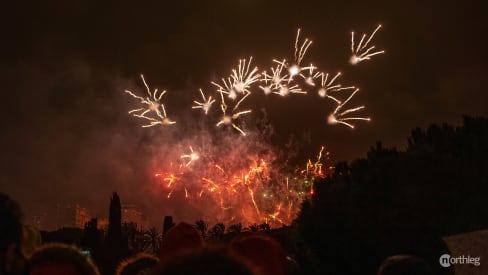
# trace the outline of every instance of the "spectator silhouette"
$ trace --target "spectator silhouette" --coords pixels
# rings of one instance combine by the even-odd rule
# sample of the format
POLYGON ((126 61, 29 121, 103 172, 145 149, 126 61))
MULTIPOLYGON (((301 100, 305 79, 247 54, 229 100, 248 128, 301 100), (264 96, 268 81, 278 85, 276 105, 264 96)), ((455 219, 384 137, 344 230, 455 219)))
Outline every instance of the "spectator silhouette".
POLYGON ((254 275, 263 274, 254 270, 251 264, 246 262, 226 249, 205 248, 203 249, 188 251, 175 255, 170 259, 165 262, 161 262, 154 270, 153 274, 160 275, 158 274, 164 275, 168 274, 177 275, 208 274, 222 274, 245 275, 254 275))
POLYGON ((432 275, 434 274, 431 268, 428 263, 421 258, 409 255, 394 255, 396 256, 391 256, 385 259, 379 268, 377 275, 432 275))
POLYGON ((25 259, 22 248, 22 230, 21 219, 22 213, 19 205, 7 195, 3 193, 0 193, 0 274, 23 274, 25 265, 25 259))
POLYGON ((153 268, 159 263, 159 259, 151 254, 143 253, 139 253, 131 257, 122 261, 119 265, 116 270, 115 275, 143 275, 150 274, 153 268))
POLYGON ((24 254, 26 257, 30 257, 37 247, 41 245, 41 235, 39 231, 35 227, 26 225, 23 225, 22 229, 23 233, 23 237, 22 245, 24 254))
POLYGON ((267 235, 260 233, 250 232, 246 234, 243 233, 237 236, 231 241, 230 246, 231 251, 253 264, 259 270, 261 274, 271 274, 276 275, 285 274, 286 258, 283 250, 279 242, 267 235))
POLYGON ((35 251, 30 259, 30 275, 100 275, 98 268, 94 265, 89 256, 82 254, 81 250, 76 247, 58 243, 50 243, 40 247, 35 251))
POLYGON ((161 245, 160 254, 160 258, 162 262, 166 261, 175 255, 176 255, 192 251, 197 251, 203 248, 205 244, 203 238, 201 234, 195 227, 190 224, 182 222, 168 230, 163 239, 161 245))

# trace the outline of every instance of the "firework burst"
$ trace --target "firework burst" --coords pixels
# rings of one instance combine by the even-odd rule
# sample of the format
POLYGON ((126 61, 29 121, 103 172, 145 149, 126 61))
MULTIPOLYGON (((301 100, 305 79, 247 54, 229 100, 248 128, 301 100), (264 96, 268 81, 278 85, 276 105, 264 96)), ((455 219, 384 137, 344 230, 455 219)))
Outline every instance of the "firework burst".
POLYGON ((315 70, 318 68, 312 65, 314 64, 309 64, 311 65, 307 67, 308 69, 308 74, 306 75, 300 73, 300 75, 304 80, 307 85, 314 87, 316 86, 315 81, 315 79, 319 78, 319 77, 323 74, 315 70))
POLYGON ((144 98, 136 95, 132 92, 128 90, 125 90, 126 93, 139 100, 142 105, 146 105, 145 107, 133 109, 127 113, 131 114, 136 117, 144 119, 149 121, 149 124, 141 126, 144 127, 151 127, 157 125, 170 125, 176 123, 170 120, 167 116, 164 104, 161 102, 162 96, 167 92, 164 90, 158 94, 158 89, 154 89, 152 93, 143 75, 141 74, 141 78, 146 88, 148 96, 144 98), (152 116, 149 115, 152 114, 152 116))
POLYGON ((239 60, 238 70, 232 70, 233 88, 236 92, 241 94, 246 93, 251 93, 250 89, 250 85, 260 80, 260 75, 255 73, 259 70, 255 66, 250 72, 251 61, 252 63, 252 57, 250 57, 248 62, 244 59, 239 60))
POLYGON ((368 48, 367 48, 372 39, 375 34, 382 26, 383 25, 378 25, 377 27, 372 33, 369 37, 365 43, 364 41, 366 37, 366 33, 365 35, 364 33, 358 45, 355 48, 354 33, 355 32, 351 32, 351 50, 352 54, 349 61, 352 65, 355 65, 365 60, 367 60, 371 59, 371 57, 379 54, 383 54, 385 51, 383 50, 374 52, 370 52, 376 49, 374 45, 368 48))
POLYGON ((246 133, 240 128, 238 126, 235 121, 242 115, 246 114, 251 113, 251 110, 239 111, 237 109, 239 106, 249 94, 246 94, 234 107, 230 113, 227 112, 228 107, 226 103, 222 92, 221 94, 221 105, 222 115, 221 119, 216 125, 217 127, 223 125, 230 125, 244 136, 246 136, 246 133))
POLYGON ((199 155, 195 152, 193 150, 192 146, 189 146, 190 152, 189 154, 185 154, 181 156, 181 159, 188 159, 188 160, 185 164, 186 167, 188 167, 192 162, 197 160, 199 159, 199 155))
POLYGON ((318 91, 318 94, 320 97, 324 97, 332 100, 339 104, 342 102, 335 97, 331 96, 329 92, 332 92, 355 89, 355 87, 354 86, 344 87, 343 88, 341 84, 336 84, 334 83, 335 81, 341 74, 339 71, 335 76, 329 79, 329 74, 327 73, 322 73, 321 76, 321 86, 318 91))
POLYGON ((208 99, 206 97, 202 90, 203 89, 199 89, 201 95, 203 100, 202 102, 195 101, 193 102, 197 105, 192 106, 193 109, 197 109, 199 108, 203 110, 206 116, 208 114, 208 110, 209 112, 211 106, 215 101, 216 100, 212 99, 212 96, 209 96, 208 99))
POLYGON ((290 66, 288 66, 288 70, 290 75, 290 78, 292 78, 300 73, 304 68, 300 67, 303 59, 308 49, 312 43, 312 41, 307 38, 306 37, 300 47, 298 46, 300 37, 300 27, 297 32, 297 34, 294 47, 295 49, 294 55, 294 59, 295 63, 290 66))
POLYGON ((356 89, 344 102, 338 104, 336 108, 333 112, 333 113, 328 116, 328 123, 331 124, 342 124, 347 126, 353 129, 355 126, 350 123, 346 122, 347 121, 356 121, 354 120, 370 121, 370 118, 358 117, 343 117, 347 114, 358 111, 365 108, 365 106, 361 106, 353 108, 347 109, 343 112, 342 109, 359 90, 360 89, 356 89))
MULTIPOLYGON (((285 59, 273 59, 269 70, 258 74, 258 67, 252 65, 253 58, 239 60, 237 65, 229 75, 216 82, 210 82, 214 89, 213 95, 209 95, 199 89, 201 99, 193 101, 192 109, 201 109, 215 124, 214 128, 227 126, 239 134, 220 131, 192 129, 191 137, 184 138, 162 150, 169 151, 155 174, 166 198, 179 197, 200 208, 205 204, 205 210, 215 216, 216 221, 239 222, 246 224, 267 222, 273 225, 290 224, 296 216, 303 201, 313 195, 316 181, 327 176, 329 168, 325 168, 324 163, 330 156, 323 146, 314 160, 309 160, 304 167, 293 170, 280 164, 286 162, 282 151, 275 148, 261 136, 262 132, 248 125, 242 126, 242 116, 250 117, 252 110, 246 102, 254 93, 255 85, 267 95, 276 94, 283 97, 293 94, 308 94, 307 89, 313 89, 320 97, 333 101, 337 106, 327 118, 328 124, 340 124, 354 129, 353 121, 370 121, 370 117, 352 117, 348 116, 365 108, 361 106, 350 108, 345 107, 359 90, 354 86, 343 86, 337 82, 342 73, 332 74, 322 72, 315 65, 302 66, 304 58, 312 42, 309 38, 301 39, 298 29, 294 45, 294 55, 290 63, 285 59), (210 106, 220 100, 220 111, 210 106), (350 91, 352 93, 344 100, 342 95, 350 91)), ((138 100, 141 106, 129 111, 131 115, 149 121, 144 127, 175 124, 168 118, 162 99, 166 91, 151 90, 141 74, 147 95, 139 96, 128 90, 124 91, 138 100)), ((358 45, 355 45, 353 32, 351 42, 352 56, 350 60, 351 64, 357 64, 385 51, 374 51, 375 46, 368 46, 381 25, 368 37, 364 34, 358 45)))
POLYGON ((281 62, 274 60, 273 61, 277 63, 276 67, 272 67, 271 69, 272 75, 268 74, 265 70, 262 74, 262 78, 263 77, 261 81, 265 83, 265 86, 259 86, 264 92, 265 94, 269 94, 277 90, 286 82, 288 82, 288 75, 283 73, 284 64, 286 63, 286 60, 282 60, 281 62))

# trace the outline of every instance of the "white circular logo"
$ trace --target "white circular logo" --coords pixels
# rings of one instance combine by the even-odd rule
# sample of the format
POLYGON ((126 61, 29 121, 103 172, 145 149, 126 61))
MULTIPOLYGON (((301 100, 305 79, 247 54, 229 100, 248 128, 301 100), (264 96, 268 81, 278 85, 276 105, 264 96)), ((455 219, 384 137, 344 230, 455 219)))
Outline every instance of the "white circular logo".
POLYGON ((448 254, 443 254, 441 257, 440 255, 439 262, 442 267, 450 267, 451 265, 450 260, 451 256, 448 254))

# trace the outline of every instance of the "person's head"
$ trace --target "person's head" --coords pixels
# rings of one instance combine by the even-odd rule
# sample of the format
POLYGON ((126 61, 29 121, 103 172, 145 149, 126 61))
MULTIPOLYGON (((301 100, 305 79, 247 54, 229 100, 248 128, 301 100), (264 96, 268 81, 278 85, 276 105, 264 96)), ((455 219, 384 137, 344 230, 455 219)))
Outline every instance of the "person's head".
POLYGON ((29 275, 48 275, 52 274, 75 275, 98 275, 100 274, 98 269, 91 260, 89 256, 83 254, 79 248, 73 246, 57 243, 51 243, 37 247, 29 261, 29 275))
POLYGON ((203 238, 201 234, 195 227, 190 224, 186 223, 179 223, 179 224, 171 228, 166 234, 163 238, 161 245, 160 252, 160 258, 162 262, 169 258, 173 255, 186 252, 191 251, 199 250, 203 248, 205 244, 203 238))
POLYGON ((131 257, 122 261, 119 265, 116 270, 115 275, 142 275, 151 274, 154 267, 159 263, 159 259, 151 254, 143 253, 139 253, 131 257))
POLYGON ((205 248, 199 250, 189 251, 175 255, 174 255, 166 261, 161 263, 154 269, 153 274, 159 274, 163 275, 167 274, 178 275, 207 274, 222 274, 245 275, 251 275, 262 274, 256 272, 253 266, 249 263, 243 260, 228 250, 223 248, 205 248))
POLYGON ((33 226, 23 225, 22 228, 23 235, 22 238, 22 246, 23 252, 26 257, 30 257, 36 248, 37 247, 41 245, 41 235, 39 231, 34 227, 33 226))
POLYGON ((395 255, 387 258, 383 261, 378 270, 377 275, 432 275, 434 274, 431 268, 427 262, 420 258, 415 256, 409 255, 395 255))
POLYGON ((237 236, 231 241, 230 246, 231 251, 250 262, 260 270, 262 274, 285 274, 286 258, 281 246, 279 242, 267 235, 255 232, 250 232, 248 233, 244 233, 237 236))
POLYGON ((22 226, 21 221, 22 213, 19 205, 7 195, 3 193, 0 193, 0 274, 15 274, 23 272, 24 266, 24 256, 22 252, 22 226))

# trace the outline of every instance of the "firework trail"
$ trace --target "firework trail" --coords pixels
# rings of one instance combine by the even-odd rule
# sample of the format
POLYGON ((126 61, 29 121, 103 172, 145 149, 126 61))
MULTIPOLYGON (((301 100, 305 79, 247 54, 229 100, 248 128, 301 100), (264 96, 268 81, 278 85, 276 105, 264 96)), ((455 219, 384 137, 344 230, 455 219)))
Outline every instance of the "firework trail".
POLYGON ((211 82, 217 89, 220 94, 221 104, 220 103, 222 114, 221 119, 217 122, 216 126, 229 125, 240 133, 241 135, 246 136, 246 133, 236 124, 236 120, 242 115, 251 113, 251 110, 239 110, 239 107, 251 93, 250 89, 250 85, 260 80, 260 75, 255 73, 259 70, 255 66, 251 71, 250 69, 252 58, 251 56, 248 62, 244 59, 239 60, 238 68, 232 70, 231 76, 226 79, 222 77, 222 85, 214 82, 211 82), (225 100, 224 94, 228 95, 229 98, 237 102, 229 113, 229 108, 225 100))
POLYGON ((188 167, 192 162, 197 160, 199 159, 199 155, 193 151, 193 150, 192 146, 189 146, 191 152, 189 153, 191 154, 185 154, 180 157, 183 159, 189 159, 185 164, 186 167, 188 167))
POLYGON ((276 67, 272 67, 271 70, 272 74, 270 76, 267 72, 263 72, 263 77, 262 81, 266 84, 259 87, 267 94, 273 93, 282 96, 286 96, 291 93, 304 94, 308 94, 297 84, 289 84, 294 80, 295 76, 299 75, 304 78, 306 85, 315 86, 314 79, 319 77, 320 73, 314 73, 315 68, 312 64, 307 67, 301 67, 301 63, 309 47, 313 42, 307 38, 304 40, 300 47, 298 46, 300 38, 300 29, 298 29, 295 42, 294 63, 290 65, 285 59, 280 61, 275 59, 272 61, 277 64, 276 67), (304 70, 309 70, 310 77, 305 76, 300 72, 304 70), (283 73, 283 67, 287 69, 288 74, 283 73))
POLYGON ((341 74, 339 71, 335 76, 330 79, 329 80, 329 75, 327 72, 326 74, 322 73, 321 76, 321 86, 318 91, 318 95, 321 97, 325 97, 334 101, 338 104, 342 103, 341 102, 341 101, 337 99, 337 98, 330 95, 329 92, 333 92, 347 90, 355 89, 355 87, 354 86, 344 87, 343 88, 341 84, 334 84, 334 82, 341 74))
POLYGON ((252 55, 247 63, 245 59, 239 60, 238 70, 232 70, 233 88, 236 92, 241 94, 246 93, 251 93, 250 89, 250 85, 260 80, 260 75, 255 73, 259 70, 255 67, 249 72, 252 59, 252 55))
POLYGON ((290 64, 285 60, 280 61, 276 60, 272 61, 283 67, 288 69, 288 75, 289 73, 288 82, 289 83, 294 80, 295 76, 299 75, 302 70, 310 69, 310 67, 301 67, 301 63, 308 49, 312 43, 307 37, 299 47, 300 33, 300 29, 299 27, 295 41, 294 48, 295 49, 294 54, 294 63, 290 64))
POLYGON ((308 92, 301 90, 301 88, 299 85, 295 85, 281 84, 278 91, 276 91, 272 92, 281 96, 286 96, 290 94, 290 93, 305 94, 308 92))
POLYGON ((309 47, 312 43, 312 41, 307 38, 304 41, 300 47, 298 47, 300 33, 300 29, 298 29, 296 38, 295 42, 295 46, 294 59, 295 63, 288 67, 288 70, 290 75, 290 79, 297 75, 302 71, 300 70, 306 69, 300 67, 302 61, 309 47))
POLYGON ((175 124, 176 122, 169 119, 167 116, 165 108, 163 104, 160 105, 162 111, 157 110, 156 114, 158 118, 150 117, 149 117, 145 115, 132 114, 136 117, 148 120, 150 123, 142 126, 143 128, 150 127, 157 125, 168 125, 175 124))
POLYGON ((222 81, 222 85, 219 84, 215 82, 211 82, 213 85, 217 87, 217 91, 221 94, 226 94, 230 99, 234 100, 237 98, 237 94, 234 88, 233 89, 233 84, 231 79, 230 77, 226 79, 222 78, 221 81, 222 81))
POLYGON ((240 100, 232 110, 232 111, 229 115, 227 112, 228 107, 225 102, 223 95, 223 93, 221 93, 221 103, 222 117, 220 121, 216 124, 217 127, 223 125, 230 125, 244 136, 246 136, 246 133, 240 128, 238 126, 235 122, 240 116, 246 114, 251 113, 251 110, 239 111, 236 110, 239 105, 247 96, 247 95, 240 100))
POLYGON ((228 95, 228 97, 234 100, 238 97, 238 94, 244 94, 246 95, 251 93, 249 89, 251 84, 260 80, 260 75, 255 73, 259 70, 256 66, 250 71, 250 67, 252 60, 251 56, 248 62, 244 59, 239 60, 238 68, 232 70, 231 76, 226 79, 222 77, 222 85, 215 82, 211 82, 215 87, 216 85, 218 93, 223 93, 228 95))
POLYGON ((259 86, 263 91, 266 95, 267 95, 275 91, 279 90, 285 81, 288 82, 288 76, 289 75, 281 73, 283 72, 284 64, 287 60, 283 60, 280 62, 275 62, 278 63, 276 67, 272 67, 271 70, 272 74, 270 76, 265 70, 262 74, 263 78, 261 81, 265 83, 265 86, 259 86))
POLYGON ((157 112, 161 104, 160 102, 162 97, 166 92, 165 90, 163 91, 158 95, 158 90, 156 89, 152 93, 146 82, 143 75, 141 74, 140 76, 146 88, 146 89, 148 96, 145 98, 136 95, 130 91, 129 90, 125 90, 125 92, 129 94, 133 97, 140 100, 140 104, 141 103, 148 106, 145 108, 140 108, 131 110, 127 113, 132 114, 144 115, 151 111, 156 112, 157 112))
POLYGON ((366 39, 366 34, 363 34, 363 35, 357 47, 355 47, 354 36, 354 32, 351 32, 351 49, 352 55, 350 58, 349 62, 353 65, 355 65, 361 62, 361 61, 368 60, 373 56, 384 53, 385 51, 383 50, 374 52, 370 52, 375 49, 374 45, 368 48, 367 48, 372 39, 375 34, 382 26, 383 25, 378 25, 377 27, 372 33, 364 44, 363 44, 365 37, 366 39))
POLYGON ((152 93, 149 87, 142 74, 141 73, 141 78, 146 88, 148 96, 144 97, 138 96, 129 90, 125 90, 126 93, 139 100, 141 104, 146 105, 146 107, 134 109, 130 110, 128 113, 136 117, 148 120, 150 124, 141 126, 144 127, 151 127, 157 125, 168 125, 176 123, 172 121, 167 117, 165 107, 161 100, 166 91, 164 90, 158 94, 158 89, 154 89, 152 93), (156 117, 150 116, 148 114, 155 112, 156 117))
POLYGON ((309 72, 307 76, 301 73, 300 74, 300 75, 304 80, 306 84, 310 86, 315 87, 315 79, 319 78, 319 77, 323 74, 315 70, 318 68, 312 65, 314 64, 311 64, 311 65, 307 67, 309 72))
MULTIPOLYGON (((319 152, 315 161, 313 162, 309 159, 304 169, 300 173, 304 180, 305 186, 310 186, 310 195, 314 195, 314 184, 316 180, 324 177, 325 173, 323 170, 323 161, 328 160, 329 158, 329 152, 327 151, 324 152, 325 147, 323 145, 319 152)), ((329 167, 330 170, 333 167, 329 167)))
POLYGON ((370 118, 356 117, 343 117, 347 114, 358 111, 365 108, 365 106, 361 106, 353 108, 347 109, 343 112, 342 109, 348 102, 359 90, 360 89, 356 89, 344 102, 340 103, 338 103, 338 105, 332 114, 329 115, 328 119, 328 123, 331 124, 337 124, 337 123, 345 125, 353 129, 355 126, 345 121, 361 120, 366 121, 370 121, 370 118))
POLYGON ((193 102, 197 105, 192 106, 193 109, 195 109, 199 108, 203 110, 206 116, 208 114, 208 110, 209 112, 211 106, 215 101, 216 100, 212 99, 212 96, 209 96, 208 100, 205 95, 202 90, 203 89, 199 89, 201 95, 203 100, 202 102, 195 101, 193 102))

